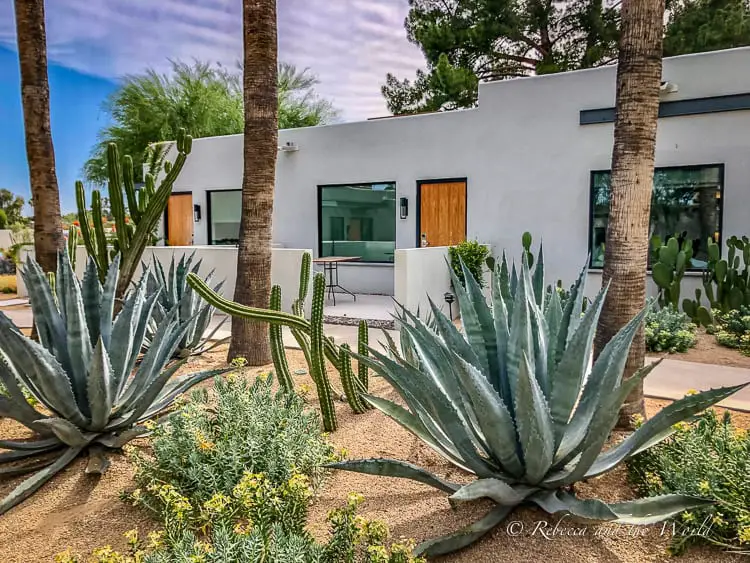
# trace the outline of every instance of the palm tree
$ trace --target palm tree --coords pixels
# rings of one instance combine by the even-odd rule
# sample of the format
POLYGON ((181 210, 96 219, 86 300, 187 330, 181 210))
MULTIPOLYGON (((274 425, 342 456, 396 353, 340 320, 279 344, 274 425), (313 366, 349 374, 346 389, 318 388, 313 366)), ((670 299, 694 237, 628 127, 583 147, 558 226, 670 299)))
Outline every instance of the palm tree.
MULTIPOLYGON (((655 150, 662 62, 662 43, 665 0, 623 0, 621 10, 621 33, 616 86, 616 114, 612 163, 610 208, 607 228, 603 282, 611 284, 599 321, 595 344, 595 354, 599 353, 607 342, 645 305, 650 211, 654 171, 655 150)), ((628 398, 620 413, 620 427, 632 426, 632 415, 644 413, 643 387, 641 383, 628 398)), ((645 363, 645 341, 642 333, 635 339, 627 361, 624 377, 629 377, 645 363)))
MULTIPOLYGON (((243 0, 244 71, 243 80, 244 102, 244 167, 242 193, 242 215, 240 225, 237 272, 234 300, 244 305, 268 308, 271 285, 271 248, 273 203, 276 161, 278 146, 278 109, 276 0, 243 0)), ((233 318, 229 359, 244 357, 253 366, 268 364, 271 360, 267 325, 238 318, 233 318)))
POLYGON ((29 168, 34 220, 34 243, 36 259, 45 272, 56 271, 57 253, 63 246, 63 239, 60 210, 60 203, 50 122, 44 6, 44 0, 15 0, 15 12, 20 66, 22 99, 27 157, 29 168))

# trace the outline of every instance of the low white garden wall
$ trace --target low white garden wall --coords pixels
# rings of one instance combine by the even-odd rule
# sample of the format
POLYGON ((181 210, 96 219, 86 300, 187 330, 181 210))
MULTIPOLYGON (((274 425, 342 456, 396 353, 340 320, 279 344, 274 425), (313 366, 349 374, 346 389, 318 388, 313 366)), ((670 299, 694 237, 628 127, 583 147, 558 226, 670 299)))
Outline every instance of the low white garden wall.
MULTIPOLYGON (((215 270, 212 286, 224 279, 225 281, 222 291, 224 296, 231 299, 234 293, 236 277, 237 247, 204 246, 176 247, 156 246, 158 247, 147 247, 142 260, 149 265, 155 257, 159 261, 167 273, 173 255, 177 262, 183 254, 196 253, 196 260, 203 260, 200 272, 205 277, 211 270, 215 270)), ((291 311, 291 304, 298 294, 299 276, 303 253, 307 252, 313 254, 311 249, 273 248, 272 253, 272 283, 281 285, 282 291, 282 307, 284 311, 291 311)), ((84 273, 87 255, 84 245, 77 248, 76 272, 80 277, 84 273)), ((19 298, 28 296, 19 268, 17 274, 17 291, 19 298)), ((25 262, 27 256, 34 256, 33 248, 21 251, 21 259, 25 262)), ((310 286, 305 310, 310 311, 311 291, 310 286)), ((136 280, 142 274, 140 267, 136 273, 136 280)))

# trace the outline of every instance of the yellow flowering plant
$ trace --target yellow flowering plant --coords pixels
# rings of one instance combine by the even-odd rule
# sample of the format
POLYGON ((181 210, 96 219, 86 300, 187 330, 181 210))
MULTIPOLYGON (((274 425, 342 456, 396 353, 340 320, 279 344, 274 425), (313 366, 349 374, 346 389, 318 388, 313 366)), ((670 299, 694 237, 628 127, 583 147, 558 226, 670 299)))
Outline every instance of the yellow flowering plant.
POLYGON ((693 423, 680 423, 678 431, 664 442, 637 455, 628 462, 629 476, 641 494, 652 496, 673 493, 692 495, 716 499, 716 505, 684 513, 675 523, 671 549, 675 553, 684 552, 690 544, 703 543, 715 544, 726 549, 747 551, 750 546, 750 438, 745 430, 735 427, 728 411, 721 415, 711 409, 699 415, 693 423))

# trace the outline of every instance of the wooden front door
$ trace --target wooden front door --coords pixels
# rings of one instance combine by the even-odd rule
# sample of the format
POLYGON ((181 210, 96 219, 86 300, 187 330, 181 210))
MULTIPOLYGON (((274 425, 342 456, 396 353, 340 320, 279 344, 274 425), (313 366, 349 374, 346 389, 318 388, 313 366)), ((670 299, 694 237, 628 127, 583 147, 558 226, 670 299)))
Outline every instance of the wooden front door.
POLYGON ((167 228, 166 239, 166 243, 170 246, 189 246, 193 244, 193 228, 194 224, 193 215, 193 211, 192 194, 188 193, 186 194, 174 194, 170 196, 167 206, 166 215, 166 224, 167 228))
POLYGON ((424 238, 430 247, 455 245, 465 240, 466 236, 466 192, 467 186, 465 181, 439 181, 435 182, 421 183, 419 187, 419 204, 420 208, 418 246, 424 238))

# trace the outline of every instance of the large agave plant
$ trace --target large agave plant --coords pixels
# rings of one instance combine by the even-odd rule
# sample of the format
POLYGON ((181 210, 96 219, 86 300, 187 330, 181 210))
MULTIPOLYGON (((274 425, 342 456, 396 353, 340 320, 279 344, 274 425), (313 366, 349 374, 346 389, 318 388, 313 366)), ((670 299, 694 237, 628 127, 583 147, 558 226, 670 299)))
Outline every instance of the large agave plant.
MULTIPOLYGON (((188 256, 183 255, 177 264, 173 255, 167 275, 159 261, 154 257, 152 267, 147 270, 144 276, 147 284, 147 294, 151 294, 161 289, 154 312, 146 330, 145 347, 150 347, 159 327, 173 310, 177 310, 178 320, 186 325, 186 329, 175 351, 175 356, 181 358, 206 352, 226 342, 228 338, 210 343, 212 338, 228 319, 226 316, 207 336, 207 331, 216 309, 207 302, 201 299, 186 282, 188 273, 198 274, 203 260, 193 264, 195 252, 188 256)), ((205 283, 210 284, 214 272, 212 270, 205 279, 205 283)), ((218 293, 224 283, 223 280, 212 289, 218 293)))
POLYGON ((40 470, 19 485, 0 502, 0 515, 29 496, 86 449, 90 453, 87 472, 102 473, 108 465, 103 450, 118 448, 148 430, 140 424, 167 409, 176 397, 194 385, 223 371, 217 370, 173 377, 184 361, 167 364, 188 326, 178 320, 177 310, 170 313, 159 327, 151 346, 136 368, 145 333, 159 295, 158 290, 147 298, 145 284, 140 284, 126 300, 120 313, 113 319, 119 257, 110 265, 104 286, 100 285, 95 264, 90 259, 82 283, 74 275, 67 253, 59 255, 54 292, 38 263, 28 259, 23 273, 40 342, 29 339, 4 315, 0 312, 0 380, 6 386, 7 396, 0 397, 0 416, 12 418, 38 434, 33 441, 0 440, 0 448, 8 450, 0 454, 0 474, 11 475, 40 470), (36 408, 28 403, 22 391, 24 386, 37 402, 36 408))
POLYGON ((608 289, 604 288, 581 316, 585 269, 572 289, 572 296, 562 308, 557 292, 545 292, 541 247, 532 279, 525 257, 519 273, 509 276, 505 256, 493 273, 491 303, 487 303, 477 282, 465 268, 466 289, 454 280, 463 326, 462 332, 432 303, 435 330, 405 310, 400 332, 407 345, 403 354, 392 342, 389 355, 372 348, 369 357, 358 358, 387 380, 399 393, 405 406, 366 394, 365 399, 458 467, 477 476, 476 480, 463 486, 448 482, 412 464, 390 459, 355 460, 332 464, 337 469, 412 479, 449 493, 452 502, 489 498, 497 505, 476 523, 454 534, 425 542, 417 548, 419 554, 434 555, 448 553, 467 546, 496 526, 519 504, 535 504, 550 514, 564 513, 584 519, 646 525, 712 501, 704 499, 673 495, 609 504, 595 499, 578 500, 570 485, 606 473, 626 459, 670 436, 673 425, 732 394, 743 386, 716 389, 685 398, 666 407, 618 445, 602 451, 617 420, 618 411, 628 394, 654 366, 647 367, 625 381, 622 377, 628 352, 646 311, 638 315, 606 345, 588 373, 595 328, 608 289))

